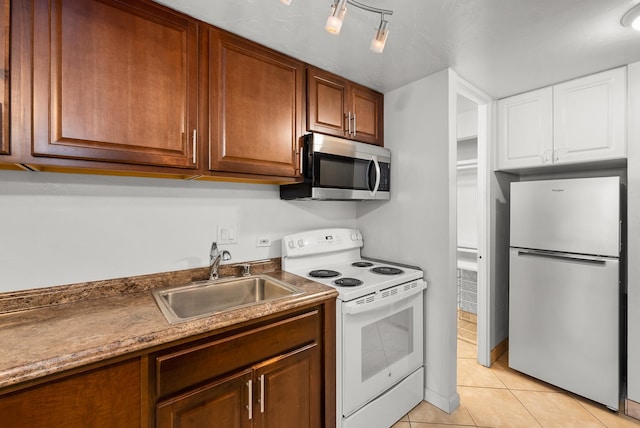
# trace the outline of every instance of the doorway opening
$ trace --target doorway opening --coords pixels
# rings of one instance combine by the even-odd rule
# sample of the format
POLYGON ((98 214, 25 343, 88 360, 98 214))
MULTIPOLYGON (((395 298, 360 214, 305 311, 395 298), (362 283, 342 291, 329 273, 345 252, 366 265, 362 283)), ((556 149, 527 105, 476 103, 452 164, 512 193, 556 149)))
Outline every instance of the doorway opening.
POLYGON ((458 94, 457 111, 457 162, 456 166, 457 212, 457 312, 458 319, 457 330, 458 339, 473 345, 477 347, 477 315, 478 289, 477 285, 478 263, 478 154, 477 136, 478 108, 477 104, 458 94))
POLYGON ((490 124, 490 113, 493 100, 481 91, 462 79, 458 77, 456 100, 456 173, 457 269, 457 332, 461 350, 468 352, 471 348, 476 355, 478 363, 489 368, 491 364, 490 333, 490 309, 489 261, 490 251, 489 232, 490 228, 489 193, 490 150, 489 146, 490 124))

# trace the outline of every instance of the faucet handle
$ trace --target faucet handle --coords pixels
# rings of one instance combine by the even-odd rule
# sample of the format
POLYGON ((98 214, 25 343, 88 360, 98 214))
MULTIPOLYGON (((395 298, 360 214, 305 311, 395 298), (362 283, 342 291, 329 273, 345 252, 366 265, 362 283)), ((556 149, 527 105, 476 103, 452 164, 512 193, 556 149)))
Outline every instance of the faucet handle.
POLYGON ((221 260, 223 261, 227 261, 232 259, 230 252, 226 250, 223 250, 221 256, 221 260))
POLYGON ((218 255, 219 255, 219 251, 217 246, 217 242, 213 241, 215 242, 212 242, 210 252, 210 262, 211 264, 218 255))
POLYGON ((250 270, 251 266, 251 264, 249 263, 245 263, 238 265, 243 268, 243 272, 242 276, 250 276, 251 274, 250 270))

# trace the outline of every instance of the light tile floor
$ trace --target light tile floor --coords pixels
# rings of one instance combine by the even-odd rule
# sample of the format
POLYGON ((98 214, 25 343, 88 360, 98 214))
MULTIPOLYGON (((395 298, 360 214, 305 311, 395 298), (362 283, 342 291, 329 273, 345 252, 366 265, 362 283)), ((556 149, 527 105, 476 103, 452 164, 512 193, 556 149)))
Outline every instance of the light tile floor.
POLYGON ((476 363, 477 345, 458 339, 458 390, 462 404, 452 414, 448 414, 424 401, 414 408, 391 428, 459 428, 463 427, 528 428, 534 427, 555 428, 587 428, 591 427, 624 428, 640 428, 640 421, 624 416, 622 412, 612 413, 605 407, 515 371, 508 367, 508 355, 504 355, 490 369, 476 363))

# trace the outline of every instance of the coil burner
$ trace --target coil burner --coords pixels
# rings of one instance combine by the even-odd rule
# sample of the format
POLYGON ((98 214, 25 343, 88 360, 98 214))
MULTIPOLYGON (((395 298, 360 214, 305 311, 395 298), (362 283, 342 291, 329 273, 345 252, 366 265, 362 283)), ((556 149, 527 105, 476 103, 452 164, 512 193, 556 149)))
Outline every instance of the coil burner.
POLYGON ((402 274, 405 272, 404 271, 398 268, 386 266, 382 266, 378 267, 375 267, 369 270, 372 272, 377 274, 386 275, 397 275, 402 274))
POLYGON ((363 284, 363 281, 360 280, 355 278, 341 278, 334 281, 333 282, 335 285, 347 287, 353 287, 358 286, 363 284))
POLYGON ((318 269, 320 270, 315 270, 311 271, 308 275, 311 277, 320 278, 327 278, 336 277, 340 275, 340 273, 336 271, 332 270, 324 269, 318 269))

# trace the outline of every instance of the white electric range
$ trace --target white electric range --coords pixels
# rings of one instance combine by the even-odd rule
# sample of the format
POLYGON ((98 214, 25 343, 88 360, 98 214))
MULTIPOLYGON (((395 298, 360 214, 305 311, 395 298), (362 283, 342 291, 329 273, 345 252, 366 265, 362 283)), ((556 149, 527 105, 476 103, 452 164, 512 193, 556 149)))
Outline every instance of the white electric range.
POLYGON ((282 264, 283 270, 335 288, 339 293, 336 314, 337 428, 388 428, 422 400, 424 393, 423 345, 424 317, 424 291, 427 285, 423 278, 423 272, 417 268, 397 264, 362 258, 360 252, 364 244, 362 235, 355 229, 336 228, 307 231, 286 236, 282 240, 282 264))

